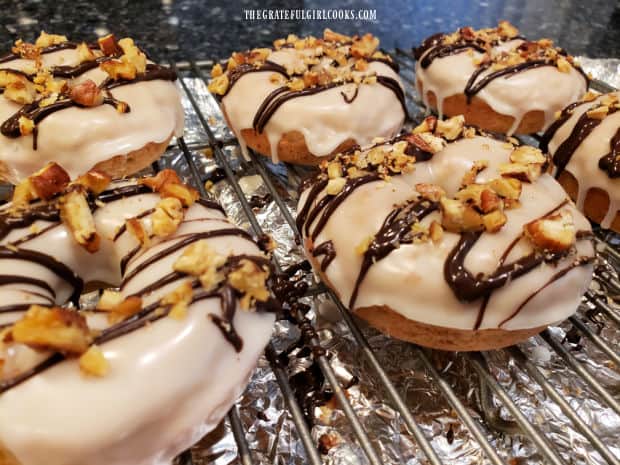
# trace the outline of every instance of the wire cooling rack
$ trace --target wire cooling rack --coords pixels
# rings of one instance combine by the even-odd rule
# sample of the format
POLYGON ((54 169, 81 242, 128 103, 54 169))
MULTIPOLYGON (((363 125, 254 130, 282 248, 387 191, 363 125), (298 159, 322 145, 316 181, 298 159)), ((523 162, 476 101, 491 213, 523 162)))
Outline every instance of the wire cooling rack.
MULTIPOLYGON (((468 462, 515 465, 521 462, 498 451, 495 439, 511 434, 526 438, 536 450, 535 461, 557 465, 579 463, 605 463, 620 465, 618 443, 599 434, 599 429, 549 376, 548 367, 544 366, 524 348, 516 346, 493 353, 463 353, 457 355, 478 380, 471 388, 478 391, 480 414, 473 413, 469 401, 462 391, 456 389, 447 369, 436 365, 437 352, 407 344, 408 353, 414 357, 434 389, 451 408, 455 418, 479 446, 482 461, 468 462), (581 434, 596 456, 571 456, 570 445, 560 444, 534 419, 535 405, 524 405, 489 366, 488 357, 497 353, 507 356, 537 387, 554 406, 561 424, 581 434)), ((205 87, 213 61, 189 61, 171 64, 179 74, 186 110, 197 125, 169 147, 164 157, 151 168, 156 171, 172 165, 206 197, 205 181, 213 178, 213 170, 205 170, 205 148, 211 153, 220 176, 232 191, 243 215, 240 221, 254 236, 270 233, 278 240, 278 233, 299 238, 292 211, 296 202, 295 191, 304 171, 298 167, 272 164, 261 156, 251 153, 248 161, 241 160, 238 142, 224 124, 218 105, 205 87), (257 175, 282 217, 287 230, 265 231, 255 212, 253 202, 244 192, 239 176, 257 175)), ((616 339, 608 335, 620 333, 620 308, 609 296, 620 295, 618 273, 620 269, 619 236, 598 230, 595 238, 600 264, 596 267, 595 284, 585 295, 579 312, 568 319, 566 333, 583 340, 589 351, 577 353, 572 345, 548 328, 539 335, 540 343, 556 356, 568 376, 582 380, 584 402, 593 399, 611 412, 610 423, 620 424, 620 384, 605 383, 590 366, 588 355, 595 352, 616 374, 620 371, 620 355, 616 339)), ((258 450, 257 441, 248 441, 253 415, 244 415, 244 406, 237 404, 229 412, 221 428, 233 434, 234 440, 221 446, 230 449, 232 460, 224 462, 247 465, 262 463, 306 463, 314 465, 333 462, 319 445, 292 384, 290 371, 279 357, 281 351, 274 340, 266 347, 264 357, 276 381, 287 421, 293 422, 296 440, 303 446, 295 460, 279 458, 277 447, 272 451, 258 450)), ((405 425, 402 434, 408 437, 415 451, 415 460, 407 463, 451 464, 457 462, 443 456, 416 415, 420 400, 404 395, 401 382, 392 377, 369 340, 362 324, 352 317, 334 294, 316 281, 305 294, 311 297, 321 296, 335 305, 359 356, 360 371, 373 376, 377 383, 377 391, 405 425)), ((314 359, 346 420, 349 436, 360 452, 355 463, 385 464, 384 444, 367 423, 361 420, 334 365, 334 359, 326 351, 314 351, 314 359)), ((414 62, 411 53, 397 49, 393 55, 401 68, 401 76, 405 84, 409 114, 415 122, 425 114, 414 86, 414 62)), ((202 449, 213 445, 205 442, 181 454, 175 461, 177 465, 204 465, 223 455, 203 456, 202 449)), ((301 260, 302 254, 299 248, 284 255, 275 255, 274 264, 277 270, 301 260)), ((315 347, 322 345, 314 331, 306 342, 315 347)), ((595 82, 593 87, 601 91, 611 90, 603 83, 595 82)))
MULTIPOLYGON (((251 153, 248 163, 230 157, 233 151, 238 155, 238 143, 230 131, 222 125, 222 115, 213 97, 205 90, 209 72, 214 63, 210 61, 185 61, 173 65, 181 77, 180 83, 191 110, 200 123, 199 134, 189 141, 179 138, 177 144, 186 162, 192 182, 205 194, 204 183, 208 177, 200 169, 200 151, 208 147, 239 203, 251 232, 258 236, 266 232, 261 225, 239 181, 240 174, 257 173, 279 210, 292 235, 299 239, 290 205, 296 204, 295 189, 284 189, 283 180, 300 180, 299 168, 272 164, 261 156, 251 153), (196 87, 188 84, 194 80, 200 80, 207 95, 197 95, 196 87)), ((528 437, 537 450, 541 462, 559 465, 573 463, 605 463, 620 465, 618 445, 597 435, 597 427, 566 399, 565 394, 548 379, 548 372, 528 353, 517 345, 503 351, 533 380, 554 404, 567 422, 587 440, 599 457, 589 459, 577 458, 559 451, 558 446, 525 411, 489 368, 484 352, 459 354, 477 375, 482 398, 489 397, 506 412, 514 434, 528 437)), ((598 230, 595 239, 601 265, 596 267, 595 285, 585 294, 580 312, 568 319, 569 332, 584 338, 592 349, 599 352, 613 370, 620 371, 620 355, 616 343, 601 330, 603 326, 617 332, 620 327, 620 311, 609 295, 620 295, 620 284, 617 273, 620 268, 619 236, 598 230)), ((425 430, 415 418, 415 403, 403 396, 396 383, 386 371, 359 325, 333 293, 319 283, 309 288, 307 295, 323 294, 334 303, 363 358, 360 362, 378 381, 386 402, 402 417, 407 434, 416 445, 419 463, 454 463, 442 459, 431 443, 425 430)), ((473 415, 460 392, 456 391, 445 373, 433 362, 435 351, 409 345, 429 378, 453 410, 458 419, 478 443, 484 455, 484 462, 496 465, 520 463, 500 454, 486 432, 493 431, 499 436, 506 434, 505 420, 488 415, 473 415)), ((579 377, 586 387, 582 396, 594 398, 610 409, 617 416, 614 421, 620 421, 620 407, 618 385, 607 386, 589 368, 587 359, 575 353, 572 347, 547 328, 538 336, 551 352, 555 352, 571 377, 579 377)), ((265 356, 276 379, 290 419, 294 424, 299 441, 303 444, 302 462, 314 465, 329 462, 312 433, 289 379, 289 371, 278 359, 278 351, 272 341, 266 348, 265 356)), ((361 463, 384 464, 380 442, 358 417, 327 353, 316 352, 315 360, 347 420, 355 442, 363 452, 361 463)), ((244 465, 263 463, 264 455, 248 442, 240 408, 237 404, 230 411, 226 420, 236 442, 237 454, 236 462, 244 465)), ((401 74, 406 86, 409 112, 412 120, 419 120, 425 112, 415 91, 413 56, 408 52, 396 48, 394 56, 401 68, 401 74)), ((177 458, 180 465, 204 464, 191 449, 177 458)), ((603 83, 594 81, 593 87, 601 92, 613 90, 603 83)), ((309 340, 311 345, 320 346, 317 335, 309 340)), ((484 399, 480 402, 482 410, 489 408, 484 399)), ((287 463, 277 459, 277 452, 272 463, 287 463)), ((279 269, 283 268, 276 257, 275 266, 279 269)))

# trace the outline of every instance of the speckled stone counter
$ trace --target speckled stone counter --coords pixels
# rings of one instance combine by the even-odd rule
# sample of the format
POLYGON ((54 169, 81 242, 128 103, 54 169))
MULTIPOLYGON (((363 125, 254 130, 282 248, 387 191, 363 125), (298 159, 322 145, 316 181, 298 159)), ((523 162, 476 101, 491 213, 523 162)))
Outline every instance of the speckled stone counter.
POLYGON ((32 41, 41 30, 68 35, 74 39, 87 39, 110 32, 136 38, 155 58, 180 60, 189 56, 195 59, 223 58, 235 50, 269 44, 276 38, 292 33, 320 35, 325 26, 347 34, 369 31, 381 38, 383 48, 408 48, 434 32, 451 31, 461 26, 487 27, 495 25, 499 19, 508 19, 520 28, 524 35, 534 38, 549 37, 573 54, 595 57, 620 57, 620 3, 614 0, 493 0, 471 1, 439 0, 410 1, 406 0, 362 1, 343 0, 243 1, 165 0, 156 1, 21 0, 17 2, 2 0, 0 6, 2 11, 0 37, 2 49, 7 50, 17 37, 32 41), (310 21, 296 20, 290 21, 246 20, 244 9, 341 9, 355 12, 361 9, 376 9, 376 20, 310 21))

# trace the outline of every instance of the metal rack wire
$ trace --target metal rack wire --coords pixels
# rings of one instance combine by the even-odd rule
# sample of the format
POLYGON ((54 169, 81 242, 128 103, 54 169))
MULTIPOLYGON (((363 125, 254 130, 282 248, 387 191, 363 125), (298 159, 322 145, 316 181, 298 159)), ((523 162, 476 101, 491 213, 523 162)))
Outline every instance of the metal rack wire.
MULTIPOLYGON (((188 165, 193 183, 205 194, 204 181, 195 165, 194 151, 207 146, 211 148, 215 159, 237 197, 252 232, 258 236, 264 232, 244 192, 226 152, 227 147, 237 145, 237 141, 217 132, 210 122, 213 115, 206 112, 187 83, 189 79, 198 79, 206 83, 212 61, 187 61, 172 64, 181 77, 180 84, 198 118, 206 136, 204 140, 189 145, 181 138, 176 141, 188 165)), ((369 366, 387 394, 387 401, 401 416, 411 436, 424 456, 425 463, 436 465, 443 463, 401 394, 382 366, 358 324, 334 294, 319 284, 308 291, 310 295, 325 293, 334 303, 364 357, 365 366, 369 366)), ((570 463, 559 453, 555 444, 540 428, 531 422, 488 368, 483 353, 472 353, 463 355, 481 379, 481 385, 493 395, 510 414, 520 434, 528 436, 546 463, 559 465, 570 463)), ((584 308, 594 310, 604 317, 604 324, 620 327, 620 313, 605 299, 608 292, 620 293, 620 284, 614 271, 620 269, 620 256, 616 239, 599 231, 596 238, 599 255, 607 267, 597 267, 595 280, 605 286, 600 291, 590 290, 584 297, 584 308)), ((604 442, 556 388, 551 384, 538 366, 517 346, 505 350, 555 403, 573 425, 590 443, 606 463, 620 465, 620 458, 610 450, 611 444, 604 442)), ((440 392, 478 443, 488 462, 497 465, 505 463, 483 431, 479 422, 467 409, 461 397, 432 362, 433 351, 415 346, 414 351, 440 392)), ((322 463, 322 458, 294 393, 286 370, 278 361, 275 345, 270 342, 265 352, 298 435, 305 448, 307 464, 317 465, 322 463)), ((340 405, 368 462, 374 465, 383 463, 380 455, 351 405, 328 357, 319 353, 316 360, 340 405)), ((589 372, 587 367, 546 329, 540 335, 550 348, 560 356, 575 375, 580 377, 598 399, 620 416, 618 395, 611 392, 589 372)), ((251 154, 250 164, 263 181, 293 233, 298 236, 294 219, 278 187, 279 180, 263 157, 251 154)), ((620 369, 620 353, 581 316, 573 316, 569 320, 575 330, 586 338, 607 357, 616 369, 620 369)), ((228 421, 237 444, 239 461, 244 465, 255 463, 239 413, 239 407, 234 406, 228 414, 228 421)), ((395 57, 401 68, 404 81, 409 89, 406 93, 414 114, 420 114, 420 106, 414 94, 413 58, 410 53, 397 49, 395 57)), ((179 464, 192 465, 192 453, 186 452, 179 459, 179 464)), ((594 83, 601 91, 609 91, 603 83, 594 83)), ((310 343, 320 345, 316 336, 310 343)), ((273 264, 280 269, 277 259, 273 264)))

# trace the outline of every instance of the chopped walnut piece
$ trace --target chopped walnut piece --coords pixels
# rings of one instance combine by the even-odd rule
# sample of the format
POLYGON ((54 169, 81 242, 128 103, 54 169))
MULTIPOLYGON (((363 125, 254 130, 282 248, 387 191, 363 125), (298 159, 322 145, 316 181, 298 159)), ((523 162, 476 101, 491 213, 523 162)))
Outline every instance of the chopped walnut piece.
POLYGON ((92 61, 96 60, 96 56, 94 53, 86 43, 82 41, 76 48, 76 52, 77 52, 80 63, 92 61))
POLYGON ((330 179, 326 187, 326 193, 329 195, 336 195, 342 191, 346 184, 346 179, 342 177, 331 179, 330 179))
POLYGON ((163 305, 170 305, 171 307, 168 316, 176 320, 183 320, 186 316, 188 307, 191 302, 193 295, 193 289, 191 281, 185 281, 171 292, 167 294, 162 298, 161 303, 163 305))
POLYGON ((464 126, 465 119, 463 115, 459 115, 445 120, 437 120, 436 127, 436 133, 441 136, 450 141, 457 139, 461 134, 463 130, 464 126))
POLYGON ((40 63, 40 59, 41 49, 33 44, 22 42, 24 40, 18 39, 12 48, 12 53, 18 54, 22 58, 31 60, 35 60, 36 62, 40 63))
POLYGON ((221 65, 222 64, 216 63, 213 67, 211 71, 211 77, 214 78, 221 76, 223 73, 223 69, 221 65))
POLYGON ((18 121, 20 133, 23 137, 24 136, 31 134, 34 130, 35 126, 34 121, 24 116, 20 116, 20 117, 18 121))
POLYGON ((149 247, 150 243, 150 239, 149 235, 144 226, 141 220, 137 218, 130 218, 125 221, 126 228, 129 233, 138 240, 138 241, 144 248, 149 247))
POLYGON ((192 205, 199 197, 198 191, 184 184, 166 183, 161 188, 159 191, 160 196, 163 198, 174 198, 180 201, 184 207, 188 207, 192 205))
POLYGON ((437 125, 437 118, 434 116, 428 116, 417 126, 412 130, 412 134, 417 134, 427 132, 434 132, 437 125))
POLYGON ((361 58, 370 57, 375 51, 379 45, 379 39, 375 37, 371 34, 367 33, 359 39, 354 41, 350 48, 350 52, 353 57, 357 58, 361 58))
POLYGON ((135 66, 131 63, 118 60, 109 60, 101 63, 99 67, 109 75, 111 79, 116 80, 134 80, 137 74, 137 70, 135 66))
POLYGON ((177 174, 174 170, 170 169, 164 169, 155 176, 146 177, 139 180, 139 183, 146 185, 154 191, 159 192, 164 185, 170 183, 181 184, 181 181, 177 174))
POLYGON ((560 57, 557 61, 556 65, 559 71, 565 73, 569 73, 571 68, 571 64, 564 58, 560 57))
POLYGON ((507 218, 503 211, 499 209, 493 211, 482 216, 483 223, 486 231, 492 233, 498 232, 505 224, 507 222, 507 218))
POLYGON ((184 216, 183 206, 180 200, 174 197, 169 197, 161 200, 157 205, 151 216, 152 224, 152 231, 155 236, 160 237, 165 237, 174 233, 177 229, 183 220, 184 216))
POLYGON ((117 323, 126 319, 142 310, 142 299, 137 296, 131 296, 124 298, 114 291, 109 291, 109 295, 103 294, 97 306, 97 309, 102 310, 108 313, 108 321, 111 323, 117 323))
POLYGON ((137 73, 141 74, 146 71, 146 67, 147 61, 145 54, 135 45, 133 39, 129 38, 123 38, 117 43, 124 52, 121 58, 121 62, 129 64, 135 67, 137 73))
POLYGON ((24 344, 35 349, 52 350, 74 355, 78 355, 86 352, 92 340, 85 318, 77 312, 57 307, 49 308, 37 305, 32 305, 21 320, 16 322, 11 329, 12 338, 15 342, 24 344))
POLYGON ((109 34, 105 36, 98 39, 98 43, 100 48, 104 55, 109 56, 119 55, 122 51, 119 46, 114 35, 115 34, 109 34))
POLYGON ((4 97, 9 100, 22 105, 30 104, 35 100, 37 93, 34 85, 26 79, 21 80, 15 80, 8 83, 4 90, 4 97))
POLYGON ((231 286, 243 294, 240 300, 240 305, 242 309, 249 309, 254 301, 258 301, 265 302, 269 297, 269 292, 266 286, 266 282, 269 276, 269 271, 264 269, 253 261, 246 259, 239 260, 239 267, 232 271, 228 275, 228 281, 231 286))
POLYGON ((502 177, 514 178, 524 182, 533 183, 542 173, 541 165, 537 164, 530 164, 526 165, 517 163, 501 164, 499 170, 502 177))
POLYGON ((32 184, 30 179, 26 178, 17 185, 16 184, 11 201, 13 210, 18 210, 27 207, 30 201, 36 199, 37 195, 32 184))
POLYGON ((344 43, 348 42, 352 39, 351 38, 345 35, 338 33, 335 32, 328 28, 327 27, 324 31, 323 38, 325 41, 332 42, 337 42, 344 43))
POLYGON ((217 77, 216 77, 209 82, 208 87, 209 92, 219 95, 223 95, 227 92, 229 85, 229 79, 227 74, 223 74, 217 77))
POLYGON ((103 377, 107 375, 109 371, 109 364, 102 351, 97 345, 93 345, 83 354, 81 356, 79 360, 79 366, 82 372, 86 375, 98 377, 103 377))
POLYGON ((86 192, 83 186, 76 185, 68 192, 60 197, 59 205, 60 209, 60 213, 63 223, 68 227, 76 241, 90 253, 94 253, 99 249, 100 237, 96 231, 95 224, 91 210, 86 197, 86 192))
POLYGON ((436 243, 442 242, 441 241, 443 237, 443 228, 440 223, 434 220, 433 220, 430 225, 429 230, 429 236, 433 243, 438 244, 436 243))
POLYGON ((499 197, 493 190, 489 189, 484 189, 481 193, 480 204, 480 208, 483 213, 489 213, 503 208, 503 204, 499 197))
POLYGON ((333 179, 342 177, 342 164, 337 161, 333 161, 328 163, 327 168, 327 172, 329 179, 333 179))
POLYGON ((90 192, 97 195, 104 191, 107 187, 111 181, 111 177, 105 173, 97 170, 92 170, 78 177, 72 184, 78 184, 83 186, 90 192))
POLYGON ((445 191, 439 186, 435 184, 425 183, 419 183, 415 185, 416 191, 420 194, 422 198, 435 202, 437 202, 446 195, 445 191))
POLYGON ((599 105, 587 111, 587 117, 593 119, 601 120, 605 118, 609 113, 609 106, 605 105, 599 105))
POLYGON ((484 227, 481 215, 475 211, 472 207, 468 206, 460 201, 445 197, 440 200, 440 204, 442 212, 442 226, 447 230, 453 232, 462 232, 481 231, 484 227))
POLYGON ((568 212, 560 212, 532 221, 524 226, 525 235, 529 238, 536 248, 544 251, 557 252, 561 252, 569 250, 575 242, 576 238, 576 231, 572 215, 568 212))
POLYGON ((508 199, 512 199, 516 200, 520 197, 521 191, 522 186, 520 180, 513 178, 498 178, 494 179, 488 183, 489 187, 495 191, 499 195, 504 198, 508 199))
POLYGON ((596 100, 596 99, 601 95, 597 93, 590 90, 588 90, 581 99, 581 101, 586 102, 588 102, 596 100))
POLYGON ((440 151, 444 148, 445 144, 444 140, 429 133, 419 133, 417 134, 413 134, 406 137, 406 140, 420 149, 426 152, 432 153, 436 153, 440 151))
POLYGON ((526 164, 542 164, 546 163, 547 159, 546 158, 540 149, 531 146, 523 145, 515 148, 510 157, 511 162, 515 163, 526 164))
POLYGON ((66 36, 62 35, 48 34, 44 31, 42 31, 39 36, 36 40, 34 46, 41 48, 46 48, 55 45, 67 42, 68 40, 66 36))
POLYGON ((227 258, 219 253, 208 244, 208 241, 203 239, 196 242, 188 246, 181 255, 175 262, 173 266, 173 270, 195 276, 199 276, 211 269, 217 269, 226 263, 227 258))
POLYGON ((35 193, 37 198, 48 200, 61 191, 69 184, 70 178, 68 174, 61 166, 54 162, 49 162, 46 166, 29 177, 32 188, 35 193))
POLYGON ((467 186, 476 182, 477 175, 482 171, 487 168, 489 163, 488 160, 475 160, 473 164, 470 169, 463 177, 461 183, 462 186, 467 186))
POLYGON ((98 106, 103 104, 104 98, 103 92, 101 90, 94 81, 87 79, 76 85, 70 89, 69 98, 74 102, 81 106, 90 107, 98 106))

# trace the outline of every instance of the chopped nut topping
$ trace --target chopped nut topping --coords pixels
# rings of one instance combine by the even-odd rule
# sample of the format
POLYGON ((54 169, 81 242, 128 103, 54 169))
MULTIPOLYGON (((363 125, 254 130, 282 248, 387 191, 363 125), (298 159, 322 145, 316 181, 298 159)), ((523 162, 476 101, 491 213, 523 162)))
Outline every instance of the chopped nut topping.
POLYGON ((63 43, 68 41, 67 37, 63 35, 48 34, 43 30, 40 35, 36 40, 34 46, 41 48, 46 48, 55 45, 63 43))
POLYGON ((96 56, 90 48, 84 41, 77 46, 76 51, 77 51, 80 63, 92 61, 96 60, 96 56))
POLYGON ((473 208, 458 200, 450 199, 445 197, 440 200, 440 204, 442 212, 442 226, 447 230, 453 232, 462 232, 479 231, 484 228, 481 215, 474 210, 473 208))
POLYGON ((17 343, 21 343, 33 348, 43 350, 52 350, 74 355, 85 353, 93 339, 83 316, 77 312, 57 307, 49 308, 36 305, 32 305, 21 320, 17 321, 13 326, 11 330, 12 339, 17 343))
POLYGON ((144 226, 141 220, 137 218, 130 218, 125 221, 126 228, 129 233, 138 240, 141 245, 146 248, 150 246, 150 239, 149 235, 144 226))
POLYGON ((605 105, 599 105, 587 111, 587 114, 588 118, 601 120, 605 118, 608 114, 610 109, 609 106, 605 105))
POLYGON ((223 95, 227 92, 229 85, 229 79, 227 74, 223 74, 213 79, 209 82, 208 87, 209 92, 219 95, 223 95))
POLYGON ((29 177, 31 187, 37 198, 48 200, 61 191, 69 184, 70 178, 67 172, 59 165, 54 162, 50 162, 43 168, 29 177))
POLYGON ((544 251, 557 252, 567 251, 572 247, 576 240, 576 231, 572 216, 569 212, 556 213, 552 215, 532 221, 524 226, 525 235, 529 238, 536 248, 544 251))
POLYGON ((158 237, 165 237, 174 233, 177 229, 183 220, 184 216, 183 206, 180 200, 174 197, 168 197, 161 200, 157 205, 151 216, 152 224, 152 233, 158 237))
POLYGON ((176 199, 180 201, 183 207, 188 207, 192 205, 199 197, 199 193, 194 189, 184 184, 169 183, 165 183, 161 188, 159 192, 162 198, 172 198, 176 199))
POLYGON ((129 62, 125 62, 118 60, 109 60, 101 63, 99 67, 109 75, 111 79, 116 80, 131 80, 135 79, 137 74, 137 70, 135 66, 129 62))
POLYGON ((94 107, 103 104, 104 98, 103 93, 94 81, 88 79, 71 88, 69 95, 69 97, 73 102, 86 107, 94 107))
POLYGON ((78 177, 72 184, 78 184, 83 186, 89 191, 96 195, 97 195, 104 191, 107 187, 111 181, 111 177, 105 173, 97 170, 92 170, 78 177))
POLYGON ((442 242, 441 241, 443 237, 443 229, 440 223, 434 220, 433 220, 430 225, 429 230, 429 236, 433 243, 438 244, 436 243, 442 242))
POLYGON ((98 43, 100 48, 104 55, 108 56, 112 56, 120 54, 121 50, 115 38, 114 34, 109 34, 105 36, 98 39, 98 43))
POLYGON ((542 172, 540 164, 531 164, 525 165, 516 163, 502 164, 499 169, 502 176, 517 179, 524 182, 532 183, 540 176, 542 172))
POLYGON ((266 282, 269 276, 269 271, 262 268, 252 261, 247 259, 241 259, 238 268, 228 274, 228 281, 231 286, 243 294, 240 300, 240 308, 247 310, 256 301, 265 302, 269 297, 269 292, 266 286, 266 282))
POLYGON ((226 262, 228 259, 209 246, 207 240, 201 240, 185 248, 183 253, 176 261, 173 266, 174 270, 180 272, 199 277, 201 283, 204 288, 209 291, 215 288, 226 277, 219 270, 226 262))
POLYGON ((139 183, 146 185, 154 191, 159 192, 164 185, 169 183, 180 184, 181 181, 177 174, 174 170, 170 169, 165 169, 161 171, 155 176, 146 177, 139 180, 139 183))
POLYGON ((88 204, 85 189, 81 186, 77 185, 61 197, 59 203, 61 218, 70 230, 75 240, 89 252, 94 253, 99 249, 100 237, 96 231, 95 224, 92 213, 88 204))
POLYGON ((484 226, 486 231, 492 233, 498 232, 505 224, 507 222, 507 218, 502 210, 497 209, 489 213, 482 216, 484 226))
POLYGON ((412 131, 413 134, 416 134, 428 132, 434 132, 437 126, 437 118, 434 116, 429 116, 424 119, 422 123, 415 127, 412 131))
POLYGON ((469 171, 463 176, 461 183, 462 186, 467 186, 476 182, 477 175, 482 171, 488 167, 488 160, 476 160, 473 164, 469 171))
POLYGON ((161 305, 171 305, 171 308, 168 314, 169 317, 176 320, 183 320, 186 316, 188 307, 191 302, 193 295, 192 283, 190 281, 186 281, 168 294, 161 300, 161 305))
POLYGON ((36 97, 36 91, 35 87, 31 82, 24 78, 23 80, 15 80, 8 83, 4 90, 4 97, 9 100, 22 105, 33 103, 36 97))
POLYGON ((24 116, 20 116, 19 120, 18 120, 20 132, 21 135, 24 136, 31 134, 34 130, 35 126, 34 121, 24 116))
POLYGON ((346 183, 346 179, 342 177, 339 178, 331 179, 330 179, 326 187, 326 191, 328 195, 336 195, 341 192, 344 187, 346 183))
POLYGON ((98 346, 93 345, 79 358, 79 367, 84 374, 97 377, 103 377, 107 375, 109 371, 109 363, 101 350, 98 346))
POLYGON ((446 139, 450 141, 457 139, 461 134, 463 130, 465 119, 463 115, 459 115, 445 120, 437 120, 436 125, 436 130, 438 135, 442 136, 446 139))
POLYGON ((440 199, 446 195, 445 191, 439 186, 434 184, 424 183, 419 183, 415 185, 416 191, 420 194, 422 198, 427 199, 434 202, 438 202, 440 199))
POLYGON ((547 159, 546 158, 540 149, 525 145, 523 146, 516 147, 510 156, 510 160, 514 163, 527 164, 542 164, 546 163, 547 159))

